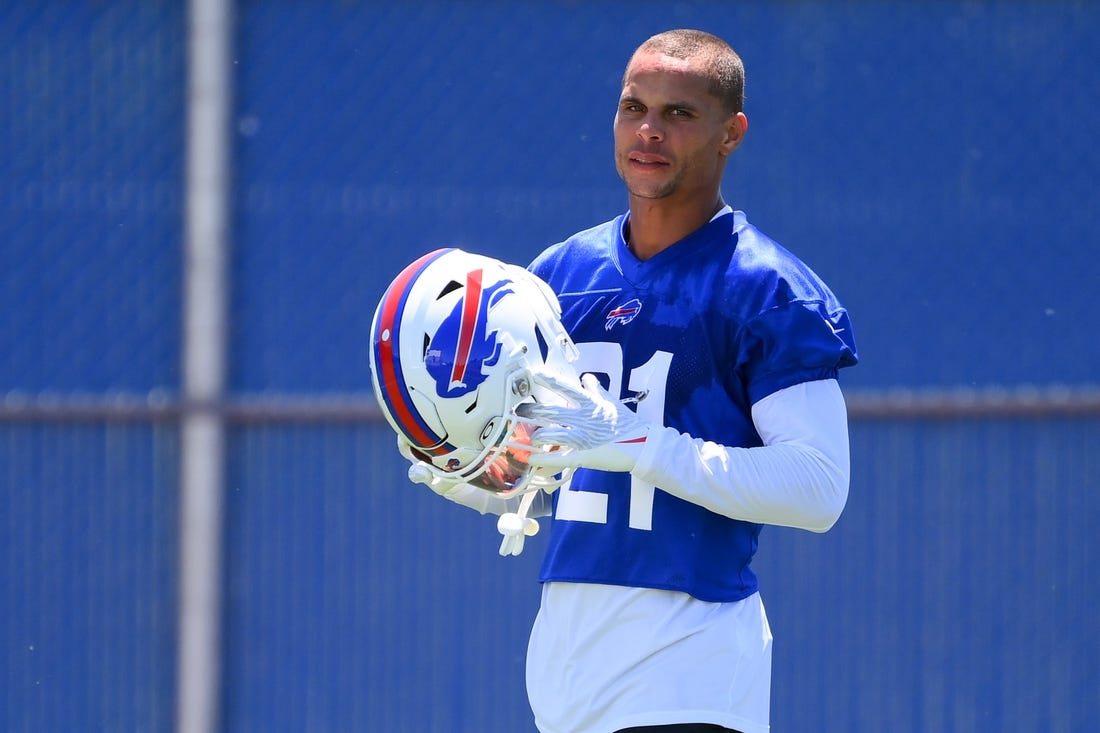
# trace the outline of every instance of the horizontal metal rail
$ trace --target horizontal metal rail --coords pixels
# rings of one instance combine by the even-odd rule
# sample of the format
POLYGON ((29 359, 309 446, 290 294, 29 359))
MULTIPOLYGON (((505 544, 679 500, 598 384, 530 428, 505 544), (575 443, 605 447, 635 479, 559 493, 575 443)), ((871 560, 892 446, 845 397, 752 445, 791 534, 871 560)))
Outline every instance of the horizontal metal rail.
POLYGON ((1050 385, 1044 386, 986 387, 965 387, 941 389, 915 389, 893 388, 881 390, 854 390, 845 394, 850 417, 854 420, 904 419, 948 420, 983 418, 1042 418, 1088 416, 1100 416, 1100 385, 1050 385))
MULTIPOLYGON (((230 398, 220 403, 192 402, 160 392, 146 395, 132 393, 75 395, 55 393, 43 394, 11 393, 0 397, 0 422, 155 422, 176 421, 189 414, 212 412, 235 424, 262 423, 378 423, 384 419, 372 395, 363 393, 312 395, 265 394, 230 398)), ((854 421, 887 420, 946 420, 1004 418, 1049 418, 1083 416, 1100 416, 1100 385, 1060 386, 983 387, 979 388, 848 390, 845 395, 850 419, 854 421)))
POLYGON ((384 418, 373 397, 356 394, 345 396, 302 396, 272 395, 224 400, 220 403, 194 401, 158 396, 145 397, 129 393, 106 396, 9 395, 0 400, 0 422, 155 422, 176 421, 187 415, 206 412, 214 413, 233 423, 289 422, 322 423, 342 422, 361 423, 381 422, 384 418))

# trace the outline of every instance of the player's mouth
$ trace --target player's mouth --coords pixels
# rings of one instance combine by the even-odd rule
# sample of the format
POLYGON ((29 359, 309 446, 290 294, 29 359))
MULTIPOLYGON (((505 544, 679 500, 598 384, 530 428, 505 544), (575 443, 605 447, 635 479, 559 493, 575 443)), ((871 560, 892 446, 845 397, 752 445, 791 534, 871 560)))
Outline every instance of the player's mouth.
POLYGON ((648 171, 658 170, 669 165, 669 161, 665 158, 654 154, 635 152, 628 154, 628 160, 631 166, 637 170, 648 171))

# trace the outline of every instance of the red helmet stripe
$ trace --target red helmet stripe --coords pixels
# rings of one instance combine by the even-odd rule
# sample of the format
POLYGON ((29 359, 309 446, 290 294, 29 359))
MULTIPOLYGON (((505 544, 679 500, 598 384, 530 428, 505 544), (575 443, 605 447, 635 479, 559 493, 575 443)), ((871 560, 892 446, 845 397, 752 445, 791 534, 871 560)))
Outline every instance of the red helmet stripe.
POLYGON ((421 417, 412 402, 402 371, 400 359, 400 323, 410 290, 418 277, 429 264, 440 256, 453 250, 448 248, 434 251, 419 258, 408 266, 396 277, 387 290, 378 311, 374 327, 375 349, 374 369, 379 382, 383 406, 400 429, 414 446, 423 451, 436 455, 448 453, 455 448, 443 442, 446 436, 438 436, 421 417))
POLYGON ((468 361, 471 352, 481 304, 483 270, 477 269, 467 273, 467 279, 458 342, 450 382, 452 386, 464 383, 468 361))

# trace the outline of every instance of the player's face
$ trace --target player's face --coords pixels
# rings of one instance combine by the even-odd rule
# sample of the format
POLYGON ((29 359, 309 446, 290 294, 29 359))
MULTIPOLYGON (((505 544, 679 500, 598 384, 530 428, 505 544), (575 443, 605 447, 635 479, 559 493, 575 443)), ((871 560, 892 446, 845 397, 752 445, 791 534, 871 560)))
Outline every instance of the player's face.
POLYGON ((711 93, 708 77, 699 69, 699 60, 681 60, 656 52, 640 52, 634 56, 627 69, 614 124, 616 166, 631 196, 649 199, 682 198, 717 195, 726 158, 740 144, 745 128, 743 114, 728 112, 717 97, 711 93))

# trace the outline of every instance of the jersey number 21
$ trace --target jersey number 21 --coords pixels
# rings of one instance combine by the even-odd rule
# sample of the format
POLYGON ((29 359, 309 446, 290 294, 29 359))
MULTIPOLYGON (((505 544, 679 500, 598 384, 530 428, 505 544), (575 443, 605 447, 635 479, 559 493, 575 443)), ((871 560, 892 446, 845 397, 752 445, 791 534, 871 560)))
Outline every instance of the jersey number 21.
MULTIPOLYGON (((648 423, 663 424, 666 385, 673 354, 657 350, 648 361, 629 372, 626 390, 646 395, 637 405, 637 414, 648 423)), ((621 345, 613 342, 578 343, 579 357, 576 367, 579 373, 590 373, 606 376, 609 381, 608 392, 614 396, 622 394, 624 371, 621 345)), ((558 519, 606 524, 608 495, 600 492, 572 490, 565 486, 560 489, 555 516, 558 519)), ((653 500, 655 487, 631 476, 629 504, 629 527, 649 531, 652 527, 653 500)))

